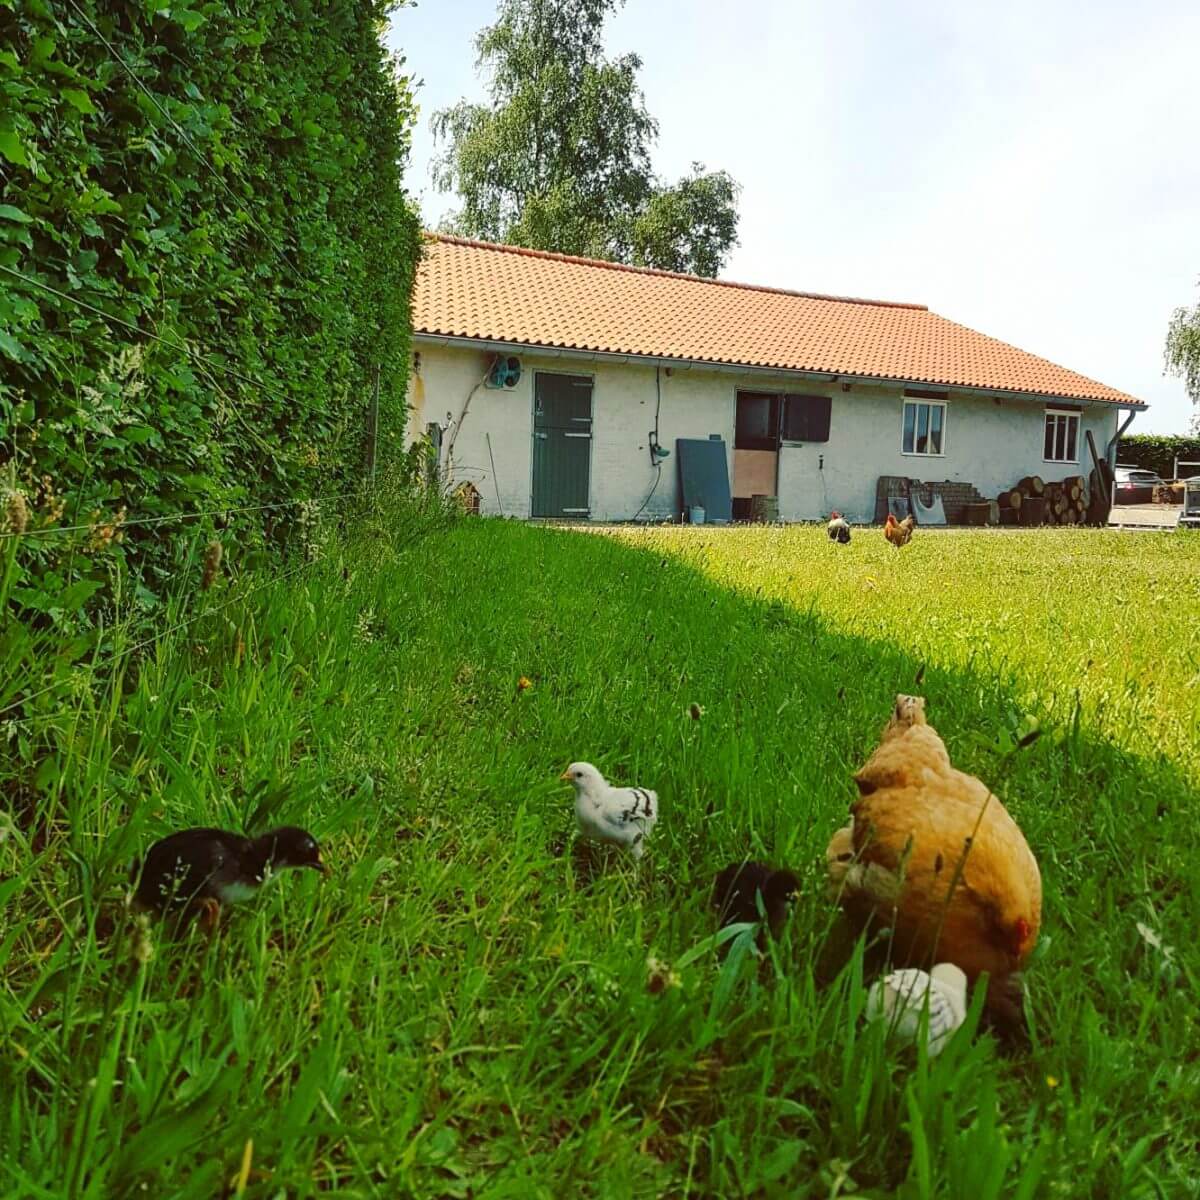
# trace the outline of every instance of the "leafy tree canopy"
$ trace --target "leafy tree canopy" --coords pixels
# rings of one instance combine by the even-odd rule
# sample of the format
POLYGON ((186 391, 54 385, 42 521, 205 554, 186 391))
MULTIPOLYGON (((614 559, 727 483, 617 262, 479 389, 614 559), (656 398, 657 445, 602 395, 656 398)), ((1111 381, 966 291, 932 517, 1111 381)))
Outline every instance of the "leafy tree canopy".
POLYGON ((1183 379, 1188 395, 1197 409, 1192 422, 1193 431, 1200 433, 1200 304, 1190 309, 1182 306, 1174 312, 1169 327, 1165 350, 1165 358, 1167 370, 1183 379))
POLYGON ((706 172, 702 164, 672 186, 655 178, 649 151, 657 135, 657 124, 647 111, 637 78, 642 61, 635 53, 606 59, 602 44, 603 22, 622 0, 501 0, 496 23, 477 37, 478 63, 490 78, 490 103, 464 102, 434 114, 434 134, 446 146, 433 171, 440 190, 456 190, 463 204, 444 225, 449 232, 496 241, 712 276, 717 273, 737 239, 736 182, 724 171, 706 172))

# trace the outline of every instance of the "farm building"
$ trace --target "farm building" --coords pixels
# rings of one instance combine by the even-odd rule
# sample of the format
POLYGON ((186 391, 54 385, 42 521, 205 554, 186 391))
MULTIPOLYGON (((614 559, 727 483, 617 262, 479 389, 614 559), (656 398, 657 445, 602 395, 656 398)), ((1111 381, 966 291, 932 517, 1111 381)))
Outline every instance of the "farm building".
POLYGON ((950 519, 963 498, 993 497, 1024 475, 1053 480, 1089 473, 1088 432, 1101 456, 1113 455, 1119 426, 1145 405, 1119 391, 941 317, 921 305, 830 296, 733 283, 440 236, 428 242, 415 291, 411 430, 441 436, 442 467, 451 484, 468 480, 478 489, 482 511, 520 517, 613 520, 678 518, 684 506, 678 464, 701 442, 719 442, 699 449, 722 467, 735 518, 750 516, 752 496, 775 496, 780 520, 813 520, 838 509, 855 522, 875 520, 884 477, 938 483, 950 519))

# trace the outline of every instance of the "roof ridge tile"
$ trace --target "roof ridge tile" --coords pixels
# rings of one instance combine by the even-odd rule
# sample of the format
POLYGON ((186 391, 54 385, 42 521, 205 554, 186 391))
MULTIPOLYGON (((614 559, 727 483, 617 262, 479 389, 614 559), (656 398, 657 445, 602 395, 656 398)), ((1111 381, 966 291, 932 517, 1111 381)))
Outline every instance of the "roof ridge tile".
POLYGON ((867 306, 929 311, 927 305, 911 302, 876 299, 796 290, 715 278, 657 268, 631 265, 617 262, 465 237, 431 231, 425 235, 430 241, 473 248, 497 251, 535 258, 631 273, 675 279, 687 282, 718 286, 740 290, 867 306))

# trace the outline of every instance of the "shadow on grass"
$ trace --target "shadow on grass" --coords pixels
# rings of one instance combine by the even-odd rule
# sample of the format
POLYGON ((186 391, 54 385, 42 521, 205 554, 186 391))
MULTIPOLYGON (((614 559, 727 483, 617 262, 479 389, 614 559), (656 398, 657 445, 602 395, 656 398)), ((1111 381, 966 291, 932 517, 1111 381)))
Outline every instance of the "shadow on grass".
MULTIPOLYGON (((200 673, 185 653, 147 666, 98 746, 83 727, 49 728, 21 780, 44 779, 42 842, 29 859, 0 847, 14 932, 0 956, 0 1013, 24 1051, 14 1076, 29 1089, 0 1132, 42 1187, 57 1181, 53 1157, 32 1153, 39 1121, 101 1133, 87 1174, 120 1167, 126 1188, 196 1160, 190 1140, 140 1166, 115 1155, 125 1137, 182 1106, 191 1137, 213 1116, 196 1097, 221 1099, 217 1134, 228 1158, 251 1136, 282 1161, 277 1185, 299 1187, 329 1133, 315 1094, 337 1097, 343 1072, 362 1076, 366 1100, 346 1096, 339 1120, 368 1144, 407 1146, 415 1192, 436 1195, 452 1148, 465 1178, 519 1178, 518 1158, 559 1193, 570 1178, 683 1192, 685 1175, 705 1194, 757 1194, 852 1163, 858 1186, 897 1187, 913 1166, 913 1111, 941 1130, 929 1170, 956 1195, 975 1186, 959 1171, 976 1137, 1003 1174, 1039 1151, 1038 1118, 1056 1141, 1056 1173, 1092 1193, 1123 1194, 1123 1165, 1089 1159, 1097 1138, 1131 1147, 1188 1112, 1182 1090, 1145 1102, 1146 1080, 1195 1054, 1191 935, 1197 903, 1197 790, 1168 759, 1134 756, 1076 724, 1047 731, 997 779, 1000 741, 1022 727, 1021 680, 962 666, 920 662, 893 639, 849 636, 818 612, 719 586, 696 566, 606 537, 469 521, 443 537, 391 557, 350 545, 324 578, 270 597, 238 627, 255 626, 242 670, 220 656, 200 673), (861 962, 823 897, 823 849, 855 795, 850 776, 872 750, 897 692, 921 691, 956 764, 988 781, 1020 822, 1041 864, 1046 893, 1042 943, 1029 975, 1037 1034, 1033 1064, 999 1068, 978 1045, 938 1062, 937 1072, 894 1081, 877 1044, 856 1048, 853 1011, 861 962), (123 994, 96 939, 96 918, 120 891, 131 852, 172 826, 246 823, 265 781, 284 777, 301 807, 271 814, 305 821, 342 864, 340 885, 296 892, 296 909, 260 907, 214 969, 202 1008, 176 1012, 171 963, 141 992, 123 994), (646 953, 682 959, 713 930, 708 898, 715 872, 742 857, 764 857, 798 871, 806 887, 777 958, 780 987, 696 957, 686 986, 646 995, 646 953), (642 869, 585 868, 568 848, 571 796, 554 778, 573 759, 594 760, 611 780, 656 787, 663 812, 642 869), (116 1048, 134 1060, 157 1053, 144 1094, 102 1107, 69 1099, 111 1063, 104 1028, 130 1021, 116 1048), (991 1088, 1026 1133, 990 1132, 969 1092, 991 1088), (329 1006, 347 1023, 317 1058, 302 1013, 329 1006), (446 1021, 465 1043, 499 1047, 495 1068, 450 1059, 446 1021), (1047 1074, 1069 1074, 1089 1101, 1029 1094, 1047 1074), (219 1046, 238 1046, 241 1082, 212 1066, 219 1046), (512 1162, 487 1159, 507 1138, 520 1148, 512 1162), (429 1127, 441 1149, 430 1158, 414 1132, 429 1127), (512 1132, 515 1092, 533 1114, 512 1132), (1172 951, 1164 965, 1137 922, 1172 951), (149 700, 170 695, 188 719, 149 700), (816 986, 849 965, 827 995, 816 986), (251 1030, 244 995, 260 1006, 251 1030)), ((1173 1179, 1174 1134, 1147 1154, 1155 1170, 1173 1179)), ((338 1170, 371 1178, 338 1141, 338 1170)))

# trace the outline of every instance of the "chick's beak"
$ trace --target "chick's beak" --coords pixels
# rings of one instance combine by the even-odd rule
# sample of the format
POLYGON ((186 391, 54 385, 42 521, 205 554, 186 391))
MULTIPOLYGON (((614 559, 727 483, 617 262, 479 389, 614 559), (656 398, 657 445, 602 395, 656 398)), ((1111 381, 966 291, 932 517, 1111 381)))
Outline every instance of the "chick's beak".
POLYGON ((560 774, 559 779, 561 781, 570 781, 570 774, 569 770, 565 770, 560 774))
POLYGON ((322 877, 327 878, 330 874, 330 868, 325 862, 318 860, 310 865, 322 875, 322 877))

